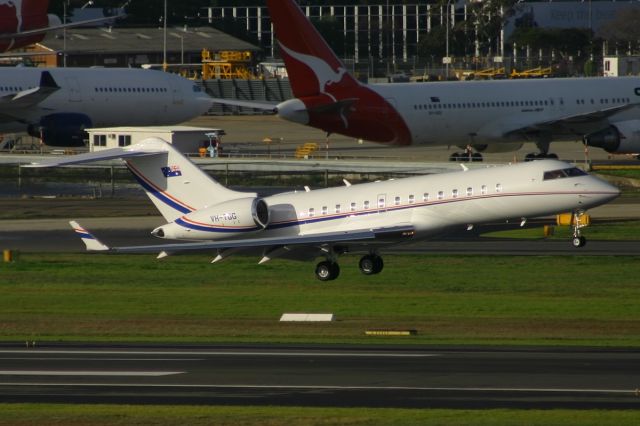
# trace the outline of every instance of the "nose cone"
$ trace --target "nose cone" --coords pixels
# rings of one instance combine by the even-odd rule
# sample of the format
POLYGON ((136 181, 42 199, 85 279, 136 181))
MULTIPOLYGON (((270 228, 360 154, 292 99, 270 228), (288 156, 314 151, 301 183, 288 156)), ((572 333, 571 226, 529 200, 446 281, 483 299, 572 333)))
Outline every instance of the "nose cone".
POLYGON ((619 196, 621 192, 619 188, 599 178, 590 175, 589 190, 589 198, 592 200, 588 203, 594 206, 605 204, 613 200, 619 196))

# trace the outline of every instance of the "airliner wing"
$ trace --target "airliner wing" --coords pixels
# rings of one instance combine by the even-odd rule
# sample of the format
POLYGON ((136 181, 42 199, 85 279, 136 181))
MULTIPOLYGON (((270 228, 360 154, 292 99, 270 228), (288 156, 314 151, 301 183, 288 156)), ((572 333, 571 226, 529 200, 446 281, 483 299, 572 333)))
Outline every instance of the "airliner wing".
MULTIPOLYGON (((605 120, 614 115, 620 112, 634 108, 639 104, 625 104, 581 114, 570 115, 553 120, 538 122, 509 131, 507 134, 513 134, 539 132, 546 130, 556 133, 564 133, 572 129, 579 129, 579 126, 584 125, 592 124, 599 121, 605 120)), ((569 131, 569 133, 583 134, 579 131, 575 132, 569 131)))
POLYGON ((389 243, 411 238, 414 234, 414 227, 408 224, 379 228, 332 232, 308 235, 262 238, 258 237, 254 238, 222 241, 211 241, 188 243, 177 243, 140 246, 118 247, 109 248, 100 242, 86 230, 81 228, 76 222, 70 222, 72 226, 85 242, 89 251, 97 251, 96 247, 101 247, 100 251, 106 250, 119 253, 150 253, 167 252, 171 253, 220 249, 287 247, 311 246, 320 248, 329 245, 344 243, 389 243))
POLYGON ((12 39, 23 37, 28 37, 45 33, 52 31, 56 31, 65 29, 72 28, 104 22, 111 21, 126 17, 126 14, 120 14, 118 15, 110 16, 80 21, 71 22, 64 24, 55 25, 13 33, 8 33, 0 34, 0 39, 12 39))
POLYGON ((15 94, 11 94, 0 97, 0 113, 6 113, 9 115, 13 115, 17 110, 26 109, 34 106, 41 102, 52 94, 59 90, 60 88, 51 75, 49 71, 43 71, 41 77, 39 86, 21 91, 15 94))
POLYGON ((232 99, 214 98, 210 99, 215 103, 231 106, 235 106, 240 107, 257 109, 274 113, 278 112, 277 111, 277 107, 278 103, 259 102, 253 101, 247 101, 232 99))

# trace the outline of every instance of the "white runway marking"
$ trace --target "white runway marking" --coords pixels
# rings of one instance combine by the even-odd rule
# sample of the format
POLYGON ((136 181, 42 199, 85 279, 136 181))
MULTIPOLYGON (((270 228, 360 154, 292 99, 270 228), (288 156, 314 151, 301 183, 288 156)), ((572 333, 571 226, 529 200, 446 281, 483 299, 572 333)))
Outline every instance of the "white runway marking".
POLYGON ((21 375, 22 376, 117 376, 140 377, 158 377, 171 375, 184 374, 184 372, 138 371, 65 371, 43 370, 0 370, 0 376, 8 375, 13 376, 21 375))

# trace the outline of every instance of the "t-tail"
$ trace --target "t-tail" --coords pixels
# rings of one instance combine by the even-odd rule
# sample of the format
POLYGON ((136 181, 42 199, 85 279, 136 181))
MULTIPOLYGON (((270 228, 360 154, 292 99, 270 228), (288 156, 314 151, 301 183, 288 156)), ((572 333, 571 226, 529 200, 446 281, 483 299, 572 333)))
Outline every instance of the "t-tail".
POLYGON ((159 138, 149 138, 125 148, 117 148, 58 159, 45 161, 26 167, 50 167, 109 160, 119 158, 124 160, 126 165, 164 218, 170 222, 195 211, 204 209, 210 206, 234 200, 256 197, 256 193, 248 193, 233 191, 220 184, 194 164, 170 144, 159 138))
POLYGON ((292 89, 295 98, 279 104, 277 108, 278 115, 285 119, 318 128, 330 133, 337 133, 361 139, 403 145, 411 145, 411 134, 405 122, 394 106, 394 100, 385 98, 379 93, 356 79, 334 53, 294 0, 266 0, 280 49, 280 53, 284 60, 292 89))

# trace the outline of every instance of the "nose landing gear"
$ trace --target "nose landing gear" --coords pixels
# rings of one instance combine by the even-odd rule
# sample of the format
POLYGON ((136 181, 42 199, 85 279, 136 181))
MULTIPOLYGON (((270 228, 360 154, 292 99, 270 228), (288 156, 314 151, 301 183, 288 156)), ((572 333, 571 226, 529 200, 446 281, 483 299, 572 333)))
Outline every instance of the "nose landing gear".
POLYGON ((587 226, 582 218, 585 212, 581 211, 575 211, 573 215, 572 221, 573 233, 572 243, 573 247, 578 248, 585 246, 587 241, 585 237, 581 235, 580 229, 587 226))

